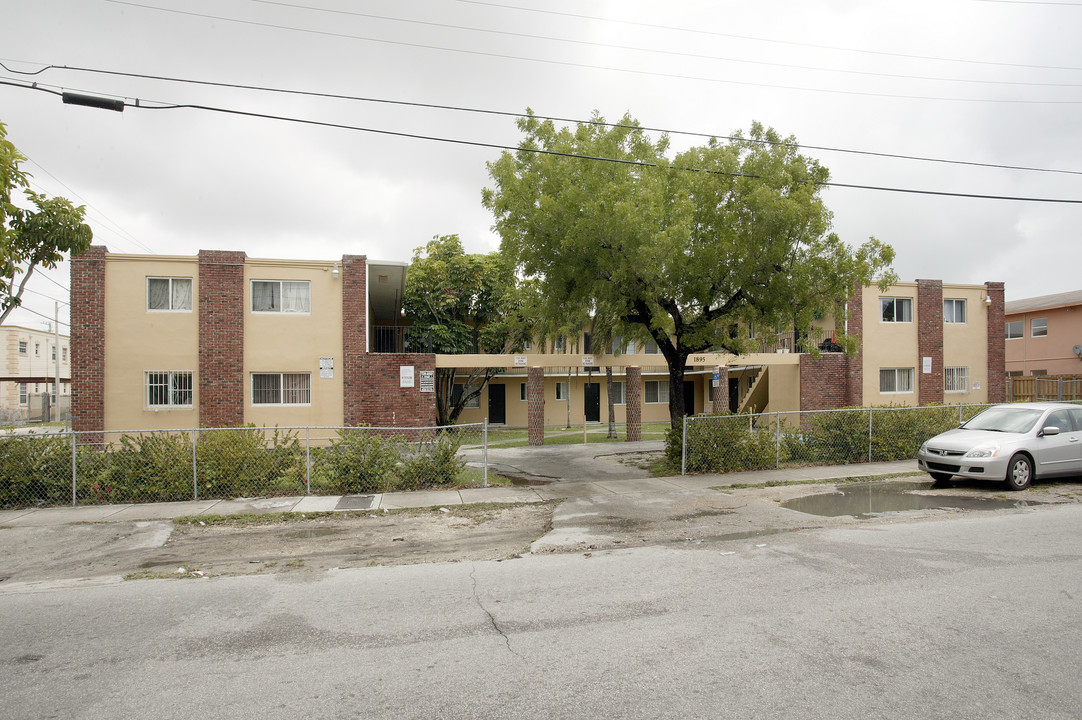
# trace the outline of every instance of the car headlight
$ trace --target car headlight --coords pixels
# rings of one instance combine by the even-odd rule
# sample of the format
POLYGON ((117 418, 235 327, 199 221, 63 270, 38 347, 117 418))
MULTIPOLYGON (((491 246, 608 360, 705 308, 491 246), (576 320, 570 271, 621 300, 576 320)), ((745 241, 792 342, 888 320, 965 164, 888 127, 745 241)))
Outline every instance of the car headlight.
POLYGON ((999 454, 1000 446, 998 445, 985 445, 973 449, 966 453, 964 457, 971 458, 990 458, 995 457, 999 454))

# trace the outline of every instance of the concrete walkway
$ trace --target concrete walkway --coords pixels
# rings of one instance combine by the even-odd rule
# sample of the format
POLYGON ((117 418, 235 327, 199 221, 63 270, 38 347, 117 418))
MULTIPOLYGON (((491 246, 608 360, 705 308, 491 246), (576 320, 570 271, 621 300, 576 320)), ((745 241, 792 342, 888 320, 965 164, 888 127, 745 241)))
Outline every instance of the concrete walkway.
MULTIPOLYGON (((437 507, 488 502, 531 502, 596 496, 665 493, 741 484, 754 485, 835 480, 856 477, 886 476, 917 471, 916 460, 836 466, 827 466, 721 474, 662 477, 647 477, 644 470, 611 471, 603 455, 622 454, 634 450, 626 446, 586 445, 592 451, 580 451, 579 460, 589 455, 595 461, 569 464, 566 455, 570 446, 532 449, 562 451, 565 455, 562 467, 573 467, 583 479, 558 481, 540 485, 403 492, 356 496, 311 496, 93 506, 34 508, 0 511, 0 526, 21 527, 145 520, 160 520, 192 515, 222 515, 246 513, 293 512, 300 513, 333 511, 395 509, 417 507, 437 507)), ((533 475, 547 467, 556 468, 555 452, 535 453, 542 460, 529 464, 527 471, 533 475)), ((570 474, 566 469, 558 474, 570 474)))

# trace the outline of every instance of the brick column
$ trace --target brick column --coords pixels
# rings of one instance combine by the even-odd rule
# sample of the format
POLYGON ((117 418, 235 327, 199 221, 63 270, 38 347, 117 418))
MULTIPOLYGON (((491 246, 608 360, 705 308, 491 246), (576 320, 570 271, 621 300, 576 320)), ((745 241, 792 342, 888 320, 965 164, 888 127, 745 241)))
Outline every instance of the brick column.
POLYGON ((545 410, 544 381, 544 367, 531 367, 528 369, 527 388, 528 414, 528 441, 530 446, 542 446, 544 442, 545 410))
POLYGON ((713 404, 712 412, 715 414, 726 414, 730 412, 729 403, 729 393, 728 370, 727 366, 719 366, 714 369, 719 374, 717 385, 713 387, 713 404))
POLYGON ((942 282, 938 280, 918 280, 917 297, 918 366, 915 370, 916 380, 918 387, 918 404, 942 403, 944 394, 943 343, 943 303, 942 282), (926 357, 931 357, 932 371, 926 375, 923 371, 923 362, 926 357))
POLYGON ((366 256, 344 255, 342 260, 341 282, 342 286, 343 342, 344 424, 350 426, 363 423, 365 394, 364 389, 365 377, 364 360, 367 350, 367 263, 366 256))
MULTIPOLYGON (((104 246, 92 245, 85 253, 71 258, 70 269, 70 335, 71 357, 70 365, 72 381, 71 396, 72 429, 77 432, 105 430, 105 271, 107 250, 104 246)), ((95 434, 79 438, 84 442, 94 444, 103 442, 103 435, 95 434)))
POLYGON ((1004 299, 1004 282, 986 282, 987 297, 992 301, 987 306, 987 339, 988 377, 987 400, 991 403, 999 403, 1006 402, 1005 334, 1004 299))
POLYGON ((199 423, 205 427, 226 427, 244 424, 244 267, 246 256, 244 252, 199 250, 198 315, 199 331, 199 423))
POLYGON ((641 440, 643 385, 640 367, 625 367, 625 400, 626 422, 626 442, 641 440))

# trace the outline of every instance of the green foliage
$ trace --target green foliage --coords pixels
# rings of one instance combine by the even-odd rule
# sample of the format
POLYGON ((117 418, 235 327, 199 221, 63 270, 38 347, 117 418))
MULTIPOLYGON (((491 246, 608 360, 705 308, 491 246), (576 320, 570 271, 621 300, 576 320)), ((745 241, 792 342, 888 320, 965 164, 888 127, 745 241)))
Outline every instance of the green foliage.
POLYGON ((337 439, 327 448, 323 448, 313 455, 312 483, 313 491, 330 492, 349 494, 384 492, 390 490, 394 480, 394 473, 400 455, 399 450, 400 441, 396 438, 385 438, 375 433, 360 428, 355 430, 345 429, 339 431, 337 439))
POLYGON ((773 420, 768 416, 732 415, 719 416, 708 421, 697 421, 688 424, 687 451, 687 467, 694 471, 725 472, 766 469, 776 467, 777 441, 775 427, 761 428, 753 426, 755 419, 773 420))
POLYGON ((6 128, 0 122, 0 323, 4 320, 19 303, 27 281, 37 267, 54 268, 68 253, 79 254, 88 248, 92 240, 92 230, 83 222, 85 209, 61 197, 50 198, 28 189, 28 175, 19 166, 25 159, 6 138, 6 128), (29 209, 15 205, 12 197, 19 189, 36 209, 29 209))
POLYGON ((435 440, 423 441, 416 446, 415 450, 404 459, 398 470, 398 476, 403 489, 431 486, 452 486, 457 483, 460 471, 465 467, 465 460, 457 455, 461 442, 445 432, 435 440))
POLYGON ((154 433, 147 435, 121 437, 119 449, 99 454, 108 456, 111 462, 101 464, 95 476, 82 476, 88 479, 80 486, 80 501, 91 503, 143 502, 191 500, 193 496, 191 436, 187 434, 154 433))
MULTIPOLYGON (((712 141, 668 159, 668 138, 652 140, 629 115, 610 126, 598 115, 572 129, 539 119, 531 113, 517 122, 524 137, 517 152, 506 152, 488 167, 494 186, 483 191, 483 202, 494 214, 502 251, 520 273, 539 284, 544 317, 566 318, 569 308, 587 309, 627 337, 647 335, 659 345, 675 384, 682 379, 685 362, 691 354, 717 348, 738 354, 747 350, 746 339, 728 328, 749 323, 807 330, 815 317, 832 313, 857 285, 892 279, 893 249, 873 239, 854 251, 831 231, 832 216, 819 194, 830 173, 816 161, 799 154, 796 141, 754 123, 747 137, 738 132, 730 143, 712 141)), ((683 393, 670 393, 670 421, 675 429, 683 416, 683 393)))
POLYGON ((25 506, 27 499, 44 504, 63 504, 71 502, 71 447, 69 438, 54 436, 35 437, 21 436, 0 439, 0 507, 25 506))
POLYGON ((268 494, 299 494, 305 491, 303 471, 304 453, 294 433, 275 429, 268 435, 266 429, 250 426, 246 428, 199 431, 196 451, 198 465, 200 497, 217 497, 224 498, 247 497, 268 494))

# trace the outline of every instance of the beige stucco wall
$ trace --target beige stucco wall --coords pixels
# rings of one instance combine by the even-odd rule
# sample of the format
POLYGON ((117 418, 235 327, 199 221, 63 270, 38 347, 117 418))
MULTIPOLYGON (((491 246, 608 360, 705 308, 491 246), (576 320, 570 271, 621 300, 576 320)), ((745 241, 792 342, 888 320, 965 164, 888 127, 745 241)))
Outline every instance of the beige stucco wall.
POLYGON ((195 257, 159 257, 110 255, 106 267, 105 324, 106 343, 105 360, 105 427, 116 430, 169 429, 198 427, 198 379, 198 263, 195 257), (149 409, 146 400, 146 375, 148 371, 180 371, 193 373, 194 398, 192 407, 149 409), (155 312, 147 310, 147 277, 183 277, 193 279, 193 307, 191 311, 155 312))
MULTIPOLYGON (((3 362, 3 374, 10 376, 56 377, 57 367, 52 352, 56 342, 56 335, 49 331, 10 325, 1 328, 0 352, 4 353, 3 362), (26 354, 19 354, 19 341, 27 342, 26 354)), ((5 382, 0 384, 0 409, 7 411, 3 419, 25 419, 29 403, 20 403, 19 382, 5 382)), ((60 334, 60 350, 57 355, 60 378, 70 378, 70 348, 68 335, 60 334)), ((37 390, 38 395, 51 390, 53 383, 40 383, 37 390)), ((61 398, 70 394, 70 384, 62 381, 60 390, 61 398)), ((34 383, 28 383, 28 395, 35 392, 34 383)))
MULTIPOLYGON (((985 286, 943 284, 943 299, 966 299, 967 316, 965 323, 943 323, 943 367, 968 367, 969 379, 967 392, 944 392, 944 404, 957 404, 987 403, 990 378, 988 374, 988 306, 984 301, 986 294, 985 286)), ((1002 377, 995 380, 1002 383, 1002 377)))
POLYGON ((1043 370, 1047 375, 1082 374, 1082 361, 1071 350, 1076 345, 1082 345, 1082 306, 1069 306, 1009 314, 1004 318, 1008 321, 1023 320, 1023 337, 1006 340, 1006 367, 1008 372, 1020 372, 1026 376, 1043 370), (1032 319, 1047 318, 1047 337, 1032 337, 1032 319))
POLYGON ((344 414, 342 311, 341 279, 332 277, 333 262, 251 259, 245 263, 244 404, 245 422, 261 426, 342 426, 344 414), (311 373, 312 402, 310 406, 253 406, 251 375, 258 372, 311 373), (311 313, 252 313, 251 308, 252 280, 310 281, 311 285, 311 313), (320 357, 333 358, 334 368, 333 378, 320 378, 320 357))

